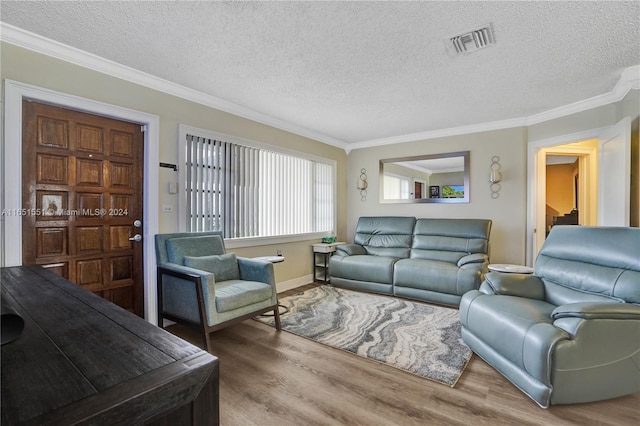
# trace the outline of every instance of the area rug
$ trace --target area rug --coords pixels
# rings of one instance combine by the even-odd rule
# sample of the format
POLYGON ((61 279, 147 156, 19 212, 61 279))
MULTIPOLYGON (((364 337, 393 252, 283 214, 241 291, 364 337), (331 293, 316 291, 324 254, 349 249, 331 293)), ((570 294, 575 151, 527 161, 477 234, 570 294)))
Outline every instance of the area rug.
MULTIPOLYGON (((457 310, 390 297, 347 290, 323 285, 279 300, 289 311, 281 315, 282 330, 367 358, 371 359, 452 387, 456 384, 472 355, 471 350, 462 342, 460 324, 457 310)), ((256 319, 274 326, 273 317, 256 317, 256 319)))

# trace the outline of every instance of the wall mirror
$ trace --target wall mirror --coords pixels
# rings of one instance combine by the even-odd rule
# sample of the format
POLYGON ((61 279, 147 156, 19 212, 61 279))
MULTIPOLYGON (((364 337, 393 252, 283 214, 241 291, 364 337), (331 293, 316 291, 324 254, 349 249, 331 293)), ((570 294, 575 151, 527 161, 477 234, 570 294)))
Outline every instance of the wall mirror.
POLYGON ((449 153, 404 157, 380 160, 380 203, 469 203, 469 150, 449 153))

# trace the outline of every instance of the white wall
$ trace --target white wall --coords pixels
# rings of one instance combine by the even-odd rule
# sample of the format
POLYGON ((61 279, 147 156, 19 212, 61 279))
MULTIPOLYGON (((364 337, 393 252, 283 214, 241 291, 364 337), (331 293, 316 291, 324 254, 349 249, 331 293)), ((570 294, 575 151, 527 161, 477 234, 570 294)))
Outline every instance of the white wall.
POLYGON ((352 241, 357 221, 360 216, 394 215, 401 216, 415 216, 421 218, 476 218, 491 219, 493 223, 490 241, 491 245, 491 261, 495 263, 513 263, 520 264, 524 262, 525 233, 526 143, 526 128, 516 128, 411 142, 393 145, 357 149, 349 153, 348 160, 347 190, 348 214, 348 240, 352 241), (435 154, 470 150, 470 204, 417 203, 413 204, 384 204, 379 202, 379 159, 418 155, 435 154), (492 156, 500 156, 503 179, 499 198, 492 200, 489 179, 489 168, 492 156), (361 168, 367 169, 368 178, 367 199, 363 202, 356 187, 361 168))

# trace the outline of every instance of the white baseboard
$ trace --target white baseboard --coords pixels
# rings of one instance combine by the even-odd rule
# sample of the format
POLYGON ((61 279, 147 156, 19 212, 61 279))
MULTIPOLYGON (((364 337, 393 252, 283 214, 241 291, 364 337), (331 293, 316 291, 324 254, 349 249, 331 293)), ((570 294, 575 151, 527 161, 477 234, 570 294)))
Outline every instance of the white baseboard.
POLYGON ((305 276, 300 277, 290 280, 276 283, 277 292, 279 293, 299 287, 313 282, 313 276, 310 274, 305 276))

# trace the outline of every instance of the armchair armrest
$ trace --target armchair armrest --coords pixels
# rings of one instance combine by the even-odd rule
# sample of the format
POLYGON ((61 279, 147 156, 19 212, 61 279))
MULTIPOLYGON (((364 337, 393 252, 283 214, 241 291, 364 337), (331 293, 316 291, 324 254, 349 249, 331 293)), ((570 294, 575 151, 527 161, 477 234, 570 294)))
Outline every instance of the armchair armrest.
POLYGON ((540 300, 544 300, 544 286, 540 278, 530 274, 518 274, 490 272, 485 275, 485 281, 482 283, 481 290, 488 294, 492 294, 516 296, 540 300))
POLYGON ((178 319, 197 324, 204 324, 211 323, 216 313, 209 310, 209 306, 215 306, 215 278, 213 273, 173 263, 161 263, 157 268, 158 316, 158 324, 161 325, 161 315, 168 319, 178 319))
POLYGON ((270 285, 275 288, 275 279, 273 267, 272 263, 249 258, 237 257, 239 274, 241 280, 262 282, 270 285))
POLYGON ((571 339, 571 335, 564 330, 548 323, 536 323, 530 327, 527 331, 523 344, 522 352, 525 369, 534 377, 539 378, 548 386, 552 386, 551 377, 551 368, 552 364, 551 359, 555 347, 563 341, 571 339))
MULTIPOLYGON (((551 314, 554 326, 568 333, 573 337, 577 336, 582 330, 587 329, 587 333, 596 333, 589 336, 601 336, 594 339, 600 346, 605 340, 621 336, 628 336, 637 334, 638 327, 637 323, 640 319, 640 306, 627 303, 593 302, 579 302, 559 306, 551 314), (596 321, 600 319, 609 321, 596 321)), ((633 351, 637 351, 637 340, 630 339, 635 345, 633 351)))
POLYGON ((213 273, 185 266, 173 263, 163 263, 157 267, 158 275, 169 275, 174 277, 192 281, 199 277, 204 279, 209 275, 213 277, 213 273))
POLYGON ((640 320, 640 306, 625 303, 579 302, 559 306, 551 313, 554 320, 565 318, 598 319, 611 319, 622 320, 626 319, 635 320, 640 320))
POLYGON ((458 267, 462 267, 464 265, 469 264, 478 263, 482 264, 488 260, 488 256, 486 254, 478 253, 473 253, 475 254, 471 254, 464 256, 458 260, 457 265, 458 267))
POLYGON ((365 255, 367 254, 366 250, 363 246, 355 244, 345 244, 337 246, 335 255, 341 256, 360 255, 365 255))

